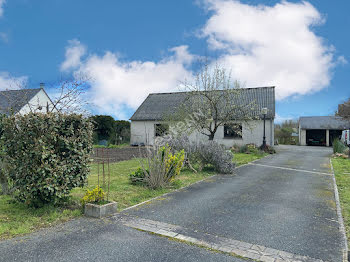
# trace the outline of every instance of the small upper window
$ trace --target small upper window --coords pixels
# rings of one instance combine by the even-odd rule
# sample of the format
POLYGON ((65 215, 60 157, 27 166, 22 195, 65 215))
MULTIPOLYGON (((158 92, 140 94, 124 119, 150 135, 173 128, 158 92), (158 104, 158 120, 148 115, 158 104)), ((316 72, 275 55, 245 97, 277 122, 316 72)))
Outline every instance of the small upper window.
POLYGON ((242 138, 242 125, 240 124, 226 125, 225 123, 224 128, 224 138, 242 138))
POLYGON ((155 124, 155 135, 156 137, 163 136, 169 131, 169 125, 167 124, 155 124))

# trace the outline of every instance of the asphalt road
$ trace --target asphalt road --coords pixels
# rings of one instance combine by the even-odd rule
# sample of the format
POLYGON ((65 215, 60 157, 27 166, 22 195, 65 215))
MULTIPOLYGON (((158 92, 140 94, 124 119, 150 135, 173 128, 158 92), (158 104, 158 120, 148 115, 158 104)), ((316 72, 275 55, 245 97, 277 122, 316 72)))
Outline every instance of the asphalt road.
POLYGON ((338 224, 331 172, 329 164, 330 149, 315 147, 278 146, 278 154, 269 156, 253 163, 257 165, 249 165, 239 168, 234 176, 219 176, 207 182, 194 185, 180 193, 171 194, 166 199, 128 211, 131 215, 181 226, 195 230, 272 248, 292 253, 330 261, 342 261, 342 236, 338 228, 338 224))
POLYGON ((82 218, 70 222, 23 237, 0 242, 0 262, 20 261, 50 262, 91 261, 102 262, 158 262, 169 261, 182 262, 186 261, 193 262, 210 262, 214 261, 233 262, 247 262, 243 260, 225 254, 209 251, 205 249, 170 240, 166 238, 153 235, 124 226, 117 222, 108 219, 102 220, 82 218))
MULTIPOLYGON (((234 175, 218 176, 152 202, 123 212, 125 214, 181 226, 196 231, 229 238, 293 253, 330 261, 342 261, 342 238, 339 228, 329 164, 330 150, 325 148, 293 147, 280 147, 278 154, 270 156, 254 163, 237 169, 234 175)), ((248 261, 237 258, 139 231, 122 225, 117 216, 108 219, 98 220, 83 218, 73 221, 23 237, 0 242, 0 261, 182 261, 248 261)))

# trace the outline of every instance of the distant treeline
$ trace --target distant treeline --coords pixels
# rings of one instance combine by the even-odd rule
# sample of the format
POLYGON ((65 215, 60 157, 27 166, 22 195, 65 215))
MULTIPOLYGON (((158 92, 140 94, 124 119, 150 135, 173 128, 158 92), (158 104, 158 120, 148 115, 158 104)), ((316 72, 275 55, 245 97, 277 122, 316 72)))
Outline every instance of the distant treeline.
POLYGON ((112 144, 116 144, 129 143, 130 139, 130 122, 123 120, 116 120, 112 117, 107 115, 96 115, 91 117, 93 121, 94 125, 94 144, 107 143, 108 145, 112 144))
POLYGON ((298 136, 292 136, 298 134, 298 121, 294 120, 287 120, 280 124, 275 124, 275 142, 279 144, 298 144, 298 136))

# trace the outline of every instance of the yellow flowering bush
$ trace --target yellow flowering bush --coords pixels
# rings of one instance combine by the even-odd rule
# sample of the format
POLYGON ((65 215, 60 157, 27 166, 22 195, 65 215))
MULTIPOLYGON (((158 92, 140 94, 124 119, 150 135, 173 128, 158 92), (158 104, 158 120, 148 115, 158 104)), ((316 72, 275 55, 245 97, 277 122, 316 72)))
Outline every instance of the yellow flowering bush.
POLYGON ((168 152, 168 158, 166 164, 166 173, 169 178, 170 176, 170 180, 173 180, 180 172, 183 166, 185 155, 184 150, 182 150, 173 155, 171 152, 168 152))
POLYGON ((98 186, 96 186, 95 189, 91 190, 87 190, 86 194, 84 196, 81 201, 83 205, 87 203, 99 203, 104 202, 105 197, 105 193, 104 193, 103 189, 98 186))
POLYGON ((159 188, 165 186, 170 182, 178 175, 179 175, 183 166, 185 155, 184 149, 176 153, 172 153, 168 144, 164 146, 156 146, 149 150, 148 151, 146 164, 141 163, 142 169, 138 170, 134 173, 130 175, 130 179, 132 183, 136 184, 135 182, 144 184, 149 187, 153 189, 159 188))

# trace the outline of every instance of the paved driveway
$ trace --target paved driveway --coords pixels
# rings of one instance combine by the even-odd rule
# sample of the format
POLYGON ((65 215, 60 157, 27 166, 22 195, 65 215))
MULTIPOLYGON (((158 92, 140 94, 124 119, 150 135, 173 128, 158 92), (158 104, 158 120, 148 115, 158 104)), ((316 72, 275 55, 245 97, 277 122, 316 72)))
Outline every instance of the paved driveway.
POLYGON ((219 176, 207 182, 197 184, 179 193, 170 194, 167 198, 128 212, 131 215, 181 226, 190 229, 263 246, 292 253, 330 261, 342 261, 342 236, 338 228, 339 227, 331 173, 329 162, 330 149, 317 147, 279 146, 278 153, 238 169, 235 176, 219 176))
MULTIPOLYGON (((330 261, 342 261, 343 236, 340 234, 329 161, 330 150, 325 148, 297 147, 279 146, 276 154, 237 169, 235 175, 218 176, 132 209, 127 210, 116 216, 106 220, 81 219, 22 238, 0 242, 0 261, 81 261, 94 258, 98 261, 244 261, 238 258, 178 242, 127 227, 123 221, 123 217, 136 218, 151 224, 157 223, 181 232, 182 236, 194 237, 200 235, 215 242, 215 239, 227 239, 245 247, 261 247, 272 252, 287 252, 286 255, 295 254, 330 261)), ((278 261, 267 258, 263 261, 278 261)))

